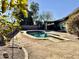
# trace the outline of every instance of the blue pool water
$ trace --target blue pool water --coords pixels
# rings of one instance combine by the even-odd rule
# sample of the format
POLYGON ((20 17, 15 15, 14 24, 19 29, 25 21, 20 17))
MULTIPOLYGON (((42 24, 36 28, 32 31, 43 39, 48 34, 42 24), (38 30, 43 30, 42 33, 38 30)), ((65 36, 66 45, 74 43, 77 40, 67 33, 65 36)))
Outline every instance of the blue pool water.
POLYGON ((47 36, 47 34, 43 31, 27 31, 27 34, 29 34, 35 37, 42 38, 46 38, 47 36))

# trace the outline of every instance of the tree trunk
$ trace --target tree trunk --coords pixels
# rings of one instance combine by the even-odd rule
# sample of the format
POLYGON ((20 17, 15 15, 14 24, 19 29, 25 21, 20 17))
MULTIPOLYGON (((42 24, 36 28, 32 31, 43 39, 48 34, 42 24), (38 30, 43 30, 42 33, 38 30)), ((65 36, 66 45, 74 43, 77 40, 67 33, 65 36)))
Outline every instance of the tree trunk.
POLYGON ((0 46, 1 46, 5 45, 5 41, 3 36, 0 34, 0 46))

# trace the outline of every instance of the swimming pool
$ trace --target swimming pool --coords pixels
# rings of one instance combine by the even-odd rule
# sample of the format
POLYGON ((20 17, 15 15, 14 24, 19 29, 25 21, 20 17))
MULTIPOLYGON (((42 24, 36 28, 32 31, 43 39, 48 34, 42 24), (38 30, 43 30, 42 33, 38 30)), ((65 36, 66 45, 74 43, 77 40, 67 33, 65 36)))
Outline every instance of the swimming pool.
POLYGON ((49 36, 45 33, 45 31, 33 30, 31 31, 27 31, 26 33, 35 37, 40 38, 45 38, 49 36))

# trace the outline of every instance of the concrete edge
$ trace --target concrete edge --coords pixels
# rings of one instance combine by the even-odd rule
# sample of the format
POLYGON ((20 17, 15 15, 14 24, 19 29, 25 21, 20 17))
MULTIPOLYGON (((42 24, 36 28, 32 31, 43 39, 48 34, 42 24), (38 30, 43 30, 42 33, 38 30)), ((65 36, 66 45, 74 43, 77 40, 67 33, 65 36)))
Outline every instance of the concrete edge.
POLYGON ((26 33, 26 31, 22 31, 23 33, 23 35, 25 35, 32 39, 34 39, 45 40, 49 38, 37 38, 33 36, 26 33))
POLYGON ((25 54, 25 59, 28 59, 28 54, 27 50, 23 47, 22 48, 25 54))
POLYGON ((28 57, 28 53, 26 49, 18 44, 16 44, 20 47, 21 47, 24 53, 25 57, 24 59, 30 59, 28 57))
POLYGON ((52 35, 48 35, 50 36, 57 39, 62 40, 70 40, 70 39, 58 36, 52 35))

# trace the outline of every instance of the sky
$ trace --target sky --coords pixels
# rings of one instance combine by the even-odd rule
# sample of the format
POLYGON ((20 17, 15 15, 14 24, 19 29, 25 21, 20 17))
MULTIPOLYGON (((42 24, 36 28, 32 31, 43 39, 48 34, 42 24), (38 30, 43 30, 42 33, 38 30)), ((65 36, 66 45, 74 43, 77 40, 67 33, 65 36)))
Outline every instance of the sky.
POLYGON ((40 8, 39 13, 41 13, 45 11, 50 11, 54 17, 55 21, 56 20, 60 19, 66 16, 72 12, 73 11, 75 11, 73 10, 79 7, 79 0, 29 0, 29 2, 35 1, 35 2, 39 3, 39 10, 40 8))

